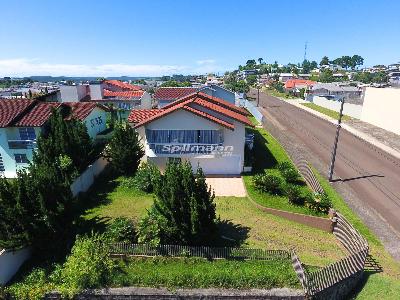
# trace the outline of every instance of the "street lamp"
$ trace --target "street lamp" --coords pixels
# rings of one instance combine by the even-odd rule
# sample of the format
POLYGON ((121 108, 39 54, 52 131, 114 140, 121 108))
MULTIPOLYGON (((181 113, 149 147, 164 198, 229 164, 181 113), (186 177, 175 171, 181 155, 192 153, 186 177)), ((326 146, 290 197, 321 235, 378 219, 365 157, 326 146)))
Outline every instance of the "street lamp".
POLYGON ((343 111, 345 100, 344 95, 341 100, 341 106, 339 114, 338 122, 336 130, 336 134, 334 143, 332 151, 330 168, 329 171, 329 181, 331 182, 332 180, 334 168, 335 161, 336 157, 337 147, 339 135, 343 113, 343 111))

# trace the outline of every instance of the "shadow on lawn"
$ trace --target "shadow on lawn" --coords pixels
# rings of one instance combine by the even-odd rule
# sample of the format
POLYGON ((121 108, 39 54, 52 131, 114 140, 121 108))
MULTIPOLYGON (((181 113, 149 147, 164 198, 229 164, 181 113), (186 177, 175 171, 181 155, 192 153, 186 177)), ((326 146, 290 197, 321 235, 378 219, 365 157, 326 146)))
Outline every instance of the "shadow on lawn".
POLYGON ((260 173, 264 171, 264 169, 273 168, 277 166, 277 161, 274 156, 268 148, 267 145, 269 143, 267 139, 267 135, 263 135, 258 130, 251 128, 247 128, 247 131, 254 134, 254 154, 253 173, 260 173))
POLYGON ((243 244, 249 236, 249 232, 250 228, 239 224, 235 224, 230 220, 221 220, 218 225, 219 236, 215 242, 214 246, 221 247, 238 247, 243 245, 243 244))

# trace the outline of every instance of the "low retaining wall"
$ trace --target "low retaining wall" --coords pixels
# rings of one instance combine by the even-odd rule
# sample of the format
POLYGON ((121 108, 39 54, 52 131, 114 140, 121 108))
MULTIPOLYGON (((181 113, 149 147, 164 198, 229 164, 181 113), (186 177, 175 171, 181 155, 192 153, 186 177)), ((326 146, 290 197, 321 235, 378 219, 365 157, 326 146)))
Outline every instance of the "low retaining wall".
POLYGON ((249 197, 256 207, 261 210, 268 213, 285 218, 286 219, 309 226, 315 228, 331 233, 333 229, 333 225, 331 220, 327 218, 318 217, 295 213, 285 211, 266 207, 261 205, 257 203, 249 197))
POLYGON ((26 260, 30 258, 31 252, 30 248, 23 248, 23 249, 12 251, 14 250, 0 250, 0 285, 4 285, 14 276, 21 266, 26 260))
MULTIPOLYGON (((332 100, 329 100, 324 97, 316 96, 314 96, 312 102, 315 104, 337 112, 340 112, 341 102, 332 100)), ((348 103, 345 102, 343 110, 343 114, 354 118, 361 119, 362 111, 363 106, 354 104, 348 103)))
POLYGON ((101 157, 95 161, 92 165, 89 165, 87 169, 77 178, 75 180, 71 185, 71 191, 73 196, 77 195, 81 192, 86 192, 90 187, 93 184, 95 177, 99 175, 104 169, 108 163, 108 162, 105 158, 101 157))

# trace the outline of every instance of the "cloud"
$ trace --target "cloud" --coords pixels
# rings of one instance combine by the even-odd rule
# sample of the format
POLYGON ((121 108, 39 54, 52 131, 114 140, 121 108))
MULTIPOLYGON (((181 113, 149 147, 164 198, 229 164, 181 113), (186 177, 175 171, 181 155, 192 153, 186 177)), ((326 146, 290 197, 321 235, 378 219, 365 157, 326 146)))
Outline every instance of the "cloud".
POLYGON ((52 64, 39 61, 41 60, 33 59, 20 58, 16 59, 10 59, 0 60, 0 77, 8 76, 17 77, 37 75, 49 76, 132 76, 151 76, 170 75, 180 73, 187 73, 193 70, 185 66, 175 65, 154 65, 148 64, 140 65, 118 64, 87 65, 83 64, 52 64))
POLYGON ((199 65, 204 65, 215 64, 216 62, 216 60, 212 59, 205 59, 203 60, 199 60, 195 62, 199 65))

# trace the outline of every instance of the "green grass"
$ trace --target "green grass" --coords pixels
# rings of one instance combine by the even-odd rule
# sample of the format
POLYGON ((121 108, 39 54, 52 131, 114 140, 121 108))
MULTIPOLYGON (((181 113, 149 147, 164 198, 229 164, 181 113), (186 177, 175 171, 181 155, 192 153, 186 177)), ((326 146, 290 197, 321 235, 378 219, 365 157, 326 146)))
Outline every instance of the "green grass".
POLYGON ((267 289, 275 287, 285 287, 300 288, 299 282, 291 265, 290 261, 245 261, 217 260, 209 261, 202 259, 187 258, 185 259, 163 258, 134 258, 124 261, 118 261, 121 271, 113 276, 113 286, 135 286, 181 288, 235 288, 239 289, 258 288, 267 289))
MULTIPOLYGON (((354 296, 358 299, 398 299, 400 287, 400 264, 394 260, 384 248, 382 244, 379 240, 352 210, 325 178, 321 175, 311 166, 317 178, 332 202, 334 208, 344 215, 350 222, 368 241, 370 248, 370 254, 378 263, 384 271, 380 273, 375 273, 371 271, 366 271, 365 280, 360 288, 361 292, 354 296)), ((280 145, 268 132, 262 128, 255 128, 260 134, 256 136, 256 145, 261 143, 261 147, 256 151, 254 164, 256 173, 266 168, 271 169, 279 162, 290 159, 283 148, 280 145)), ((279 199, 264 196, 253 189, 251 182, 252 175, 246 175, 244 178, 249 195, 257 202, 265 206, 277 208, 294 212, 300 212, 293 209, 293 206, 287 206, 284 202, 277 205, 275 202, 279 199)), ((299 253, 301 260, 309 264, 322 265, 315 261, 320 254, 313 252, 309 252, 305 246, 299 253)), ((309 240, 317 250, 324 242, 323 240, 315 241, 309 240)), ((301 245, 301 241, 293 241, 293 245, 301 245)), ((289 236, 295 237, 297 233, 292 231, 289 236)), ((252 118, 253 123, 257 124, 255 120, 252 118)), ((324 256, 330 254, 322 254, 324 256)))
MULTIPOLYGON (((248 128, 247 130, 253 133, 255 137, 254 144, 254 155, 253 172, 250 174, 244 174, 243 177, 249 196, 257 203, 267 207, 283 210, 291 212, 317 216, 326 217, 326 215, 312 210, 305 206, 293 205, 289 203, 286 196, 271 195, 257 190, 253 184, 253 176, 258 173, 262 173, 265 169, 268 173, 276 174, 280 172, 276 169, 278 163, 287 161, 292 162, 283 148, 274 137, 264 129, 258 127, 254 129, 248 128)), ((305 192, 309 190, 309 189, 305 184, 300 187, 305 192)), ((254 119, 251 120, 255 123, 254 119)))
POLYGON ((216 202, 217 214, 223 222, 221 232, 226 237, 240 242, 243 247, 270 249, 287 249, 295 248, 303 263, 313 266, 325 266, 345 256, 346 252, 334 236, 323 231, 263 212, 253 205, 248 198, 226 197, 217 197, 215 201, 216 202))
POLYGON ((287 99, 285 100, 292 99, 297 99, 298 97, 293 96, 288 93, 284 92, 280 92, 273 88, 267 88, 262 90, 269 95, 280 98, 287 99))
MULTIPOLYGON (((339 113, 337 112, 326 108, 315 104, 313 103, 303 103, 301 104, 312 109, 328 116, 336 120, 338 120, 339 116, 339 113)), ((343 121, 351 120, 353 118, 349 117, 351 116, 343 115, 342 120, 343 121)))
POLYGON ((108 174, 102 174, 97 180, 83 200, 88 203, 93 203, 93 205, 85 210, 82 217, 87 220, 95 220, 93 219, 103 220, 107 222, 111 219, 122 216, 130 218, 137 222, 142 217, 153 202, 153 195, 142 192, 134 189, 121 186, 124 177, 114 178, 108 174))

